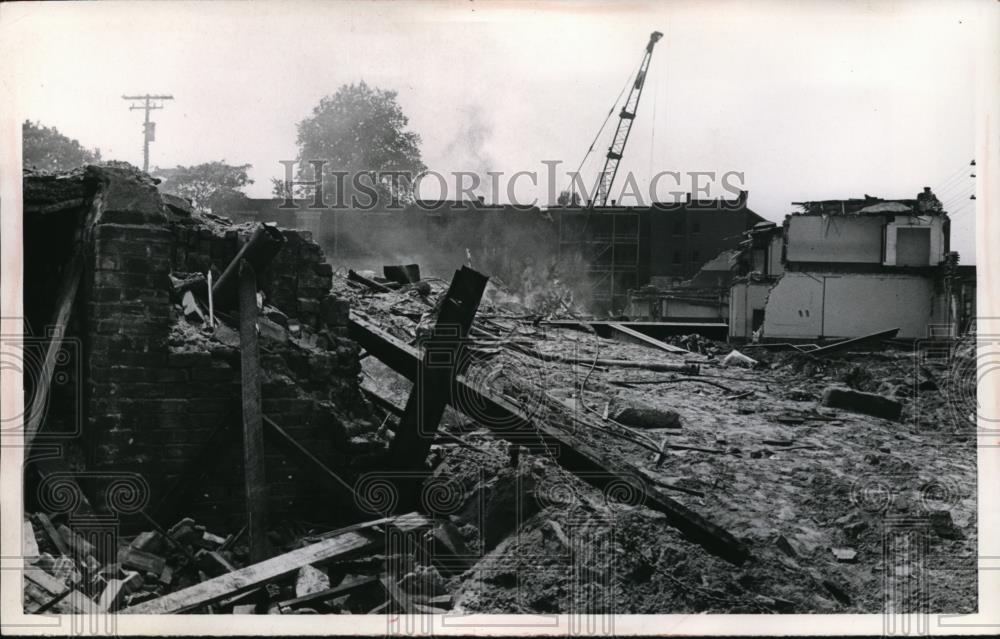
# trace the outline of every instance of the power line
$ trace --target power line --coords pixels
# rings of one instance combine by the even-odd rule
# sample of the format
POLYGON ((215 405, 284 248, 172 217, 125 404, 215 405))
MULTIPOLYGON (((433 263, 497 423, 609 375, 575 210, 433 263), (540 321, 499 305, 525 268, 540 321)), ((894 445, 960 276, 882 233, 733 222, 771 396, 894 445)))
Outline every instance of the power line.
POLYGON ((147 95, 127 96, 123 95, 122 99, 134 102, 139 101, 141 104, 134 104, 129 107, 129 110, 142 110, 145 112, 143 128, 143 171, 148 173, 149 167, 149 143, 155 140, 155 122, 151 122, 149 116, 150 111, 164 108, 163 104, 156 104, 152 101, 157 101, 174 100, 173 96, 169 95, 147 95))

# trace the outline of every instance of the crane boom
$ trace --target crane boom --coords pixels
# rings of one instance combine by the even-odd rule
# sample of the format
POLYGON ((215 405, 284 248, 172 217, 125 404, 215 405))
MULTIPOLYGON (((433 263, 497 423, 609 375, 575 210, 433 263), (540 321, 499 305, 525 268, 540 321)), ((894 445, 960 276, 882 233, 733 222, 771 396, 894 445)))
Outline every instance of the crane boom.
POLYGON ((663 34, 655 30, 651 35, 634 82, 626 100, 619 114, 619 120, 614 137, 607 153, 603 170, 599 175, 594 189, 595 195, 595 203, 599 206, 606 206, 617 172, 619 163, 622 158, 643 90, 646 76, 654 46, 661 39, 663 34))

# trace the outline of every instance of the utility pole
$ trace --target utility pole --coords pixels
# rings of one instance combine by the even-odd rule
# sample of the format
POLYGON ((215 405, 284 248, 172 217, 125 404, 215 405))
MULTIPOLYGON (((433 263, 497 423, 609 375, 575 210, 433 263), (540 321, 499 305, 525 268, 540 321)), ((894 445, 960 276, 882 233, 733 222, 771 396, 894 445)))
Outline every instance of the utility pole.
POLYGON ((144 110, 145 114, 144 123, 143 166, 143 172, 148 172, 149 168, 149 143, 155 140, 155 122, 150 121, 150 111, 164 108, 162 104, 154 104, 153 101, 158 100, 173 100, 172 95, 151 95, 148 94, 139 96, 122 96, 123 99, 131 101, 139 101, 143 103, 130 105, 130 110, 144 110))

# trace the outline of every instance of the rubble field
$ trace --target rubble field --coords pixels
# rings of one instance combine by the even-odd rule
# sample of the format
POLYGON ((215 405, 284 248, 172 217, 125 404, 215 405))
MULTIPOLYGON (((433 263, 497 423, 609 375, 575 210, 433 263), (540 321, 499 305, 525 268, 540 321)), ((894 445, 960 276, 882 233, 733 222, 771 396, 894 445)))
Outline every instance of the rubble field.
MULTIPOLYGON (((308 236, 294 235, 291 256, 280 230, 233 226, 221 218, 202 218, 177 204, 170 219, 156 206, 142 221, 193 229, 184 259, 162 258, 170 289, 147 294, 164 308, 155 328, 165 334, 164 366, 146 381, 152 363, 140 362, 112 380, 114 388, 150 390, 184 366, 183 381, 215 409, 246 395, 247 330, 256 331, 263 402, 263 429, 284 453, 258 488, 272 491, 286 507, 260 530, 238 515, 254 497, 237 486, 206 510, 202 501, 221 484, 207 481, 204 495, 174 495, 175 508, 136 513, 115 533, 41 507, 24 518, 26 612, 61 612, 293 614, 448 613, 785 613, 974 612, 977 604, 975 341, 953 339, 935 347, 895 341, 884 334, 821 350, 796 344, 728 345, 692 333, 659 339, 616 328, 608 339, 565 300, 541 314, 498 282, 463 266, 451 282, 419 276, 417 267, 387 267, 384 278, 370 272, 333 272, 308 236), (205 305, 223 278, 270 233, 285 270, 268 275, 266 290, 234 310, 205 305), (229 266, 213 286, 200 275, 212 255, 229 266), (157 521, 187 505, 190 514, 157 521)), ((227 457, 207 439, 208 467, 227 457)), ((236 458, 230 483, 243 481, 236 458)))

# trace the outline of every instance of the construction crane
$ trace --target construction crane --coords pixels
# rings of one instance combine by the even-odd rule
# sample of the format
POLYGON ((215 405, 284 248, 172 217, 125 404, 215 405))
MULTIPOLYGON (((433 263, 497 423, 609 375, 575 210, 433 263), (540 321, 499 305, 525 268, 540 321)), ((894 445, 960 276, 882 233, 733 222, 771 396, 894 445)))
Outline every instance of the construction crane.
POLYGON ((658 31, 654 31, 651 35, 637 73, 627 98, 619 114, 619 121, 611 144, 608 150, 603 170, 599 174, 593 191, 595 195, 595 205, 600 206, 606 205, 618 170, 638 108, 654 46, 664 35, 658 31))

